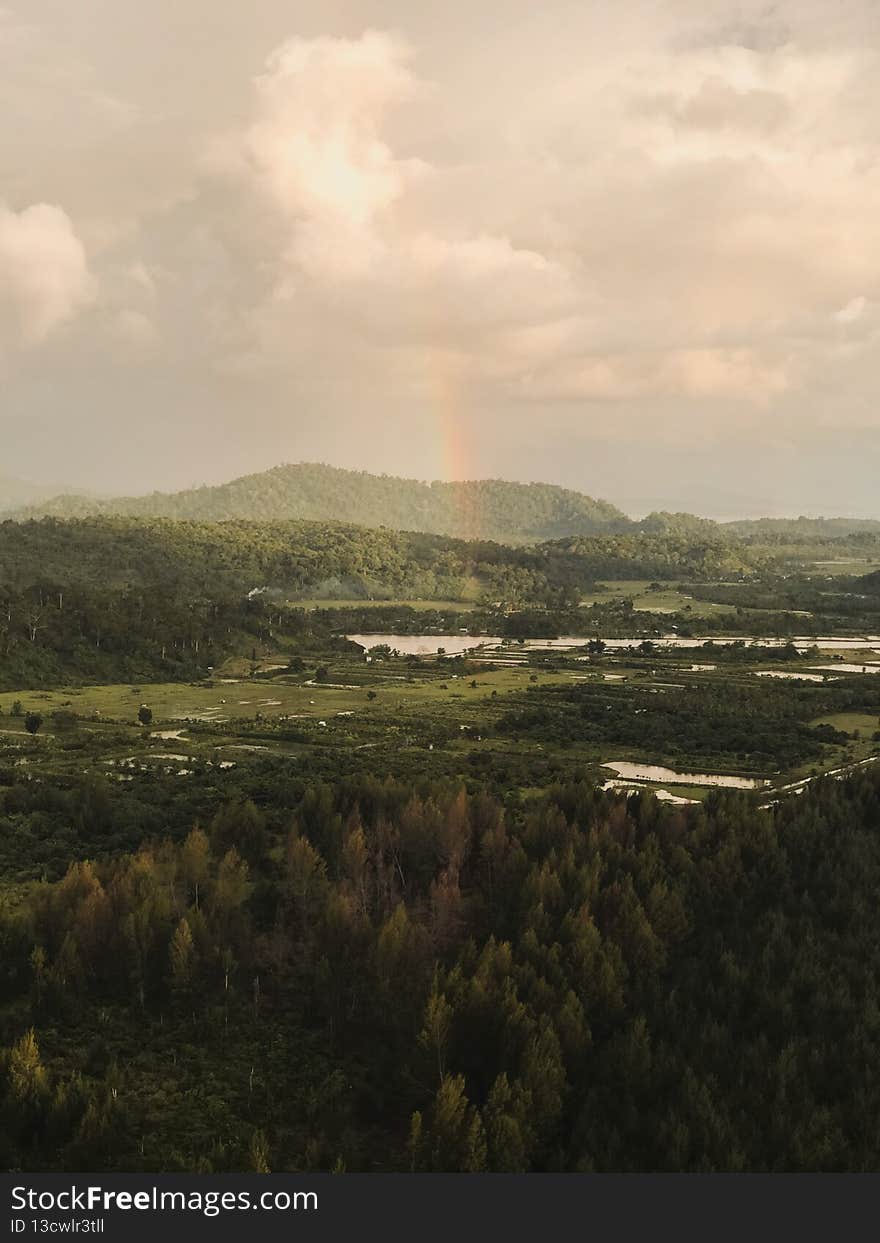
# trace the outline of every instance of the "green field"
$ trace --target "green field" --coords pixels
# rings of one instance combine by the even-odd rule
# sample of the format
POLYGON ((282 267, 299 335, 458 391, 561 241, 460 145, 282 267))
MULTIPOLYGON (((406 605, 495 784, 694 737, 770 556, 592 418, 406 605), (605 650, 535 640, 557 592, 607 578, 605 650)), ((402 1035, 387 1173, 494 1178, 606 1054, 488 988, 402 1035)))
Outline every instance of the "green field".
MULTIPOLYGON (((563 701, 540 693, 545 688, 601 684, 613 697, 593 699, 599 711, 624 696, 623 714, 679 712, 683 722, 694 717, 689 696, 726 688, 732 693, 777 696, 790 684, 792 695, 819 693, 817 684, 791 684, 755 678, 755 671, 769 665, 760 651, 741 663, 719 660, 717 666, 691 669, 692 653, 654 654, 649 659, 609 654, 595 667, 561 653, 542 655, 493 669, 454 660, 392 658, 367 664, 349 653, 328 654, 325 680, 315 680, 316 668, 292 675, 281 658, 265 657, 262 676, 252 676, 253 666, 244 657, 227 662, 212 680, 198 682, 122 683, 0 692, 0 753, 13 763, 48 766, 52 771, 82 772, 84 763, 131 768, 130 758, 179 769, 186 759, 215 765, 222 749, 224 763, 241 763, 267 752, 282 757, 337 754, 348 762, 359 750, 379 748, 418 767, 426 749, 435 750, 435 763, 456 768, 486 762, 524 775, 532 757, 601 782, 613 776, 599 767, 608 758, 656 764, 683 772, 771 776, 766 768, 749 761, 747 746, 701 748, 688 760, 675 732, 666 735, 669 745, 634 738, 630 732, 597 734, 573 716, 570 729, 543 734, 541 721, 557 712, 563 701), (537 712, 538 734, 495 726, 510 712, 537 712), (12 716, 13 704, 43 717, 36 739, 25 733, 23 715, 12 716), (154 718, 147 728, 137 722, 140 705, 149 706, 154 718), (76 714, 75 724, 53 719, 59 709, 76 714)), ((811 761, 788 764, 772 777, 776 786, 862 761, 875 754, 878 716, 864 709, 815 715, 818 702, 803 723, 811 727, 825 723, 850 735, 858 729, 860 737, 826 743, 811 761)), ((709 789, 660 781, 656 787, 689 798, 705 798, 709 789)), ((695 648, 692 663, 702 665, 707 654, 695 648)), ((844 683, 840 705, 854 702, 844 683)), ((809 662, 799 661, 785 665, 792 672, 809 662)), ((869 704, 873 680, 864 679, 866 692, 869 704)), ((838 694, 832 681, 822 694, 838 694)))
POLYGON ((661 590, 650 590, 650 580, 611 580, 604 582, 609 591, 589 593, 582 597, 581 604, 588 607, 594 604, 607 604, 613 600, 623 598, 632 599, 635 610, 670 614, 689 610, 695 616, 713 616, 735 612, 734 606, 692 599, 685 588, 670 584, 664 585, 661 590))
POLYGON ((813 725, 829 724, 837 729, 851 734, 857 731, 861 734, 862 739, 871 739, 874 732, 880 730, 880 717, 861 713, 838 713, 821 717, 812 722, 813 725))
MULTIPOLYGON (((142 703, 152 708, 155 723, 177 723, 184 720, 229 721, 294 715, 317 720, 338 712, 379 713, 393 706, 432 707, 460 699, 471 702, 536 685, 569 680, 583 675, 571 672, 545 672, 524 666, 463 675, 452 674, 427 678, 397 674, 364 671, 364 684, 328 682, 314 683, 292 678, 217 680, 212 686, 162 683, 134 687, 126 684, 0 693, 0 710, 5 728, 21 729, 20 718, 9 717, 14 702, 20 701, 25 711, 37 711, 45 717, 64 707, 87 719, 97 713, 100 718, 134 724, 142 703), (370 701, 369 690, 377 695, 370 701)), ((349 670, 343 676, 361 676, 361 669, 349 670)))

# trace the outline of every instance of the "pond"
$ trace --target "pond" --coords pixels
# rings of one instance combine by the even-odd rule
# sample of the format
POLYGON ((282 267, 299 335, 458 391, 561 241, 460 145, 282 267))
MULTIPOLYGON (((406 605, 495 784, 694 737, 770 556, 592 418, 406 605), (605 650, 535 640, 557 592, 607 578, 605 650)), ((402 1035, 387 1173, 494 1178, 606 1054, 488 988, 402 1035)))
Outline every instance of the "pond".
MULTIPOLYGON (((680 805, 695 805, 700 801, 676 795, 665 789, 652 787, 650 791, 658 800, 680 805)), ((613 790, 623 793, 637 793, 645 791, 648 787, 644 785, 636 785, 617 780, 609 780, 603 784, 602 789, 606 791, 613 790)))
POLYGON ((880 664, 874 663, 862 664, 838 662, 833 664, 814 666, 815 669, 831 670, 844 673, 880 673, 880 664))
POLYGON ((766 780, 717 774, 680 773, 666 767, 642 764, 624 761, 610 761, 602 763, 602 767, 614 770, 618 777, 631 780, 684 785, 707 786, 747 790, 757 789, 768 784, 766 780))

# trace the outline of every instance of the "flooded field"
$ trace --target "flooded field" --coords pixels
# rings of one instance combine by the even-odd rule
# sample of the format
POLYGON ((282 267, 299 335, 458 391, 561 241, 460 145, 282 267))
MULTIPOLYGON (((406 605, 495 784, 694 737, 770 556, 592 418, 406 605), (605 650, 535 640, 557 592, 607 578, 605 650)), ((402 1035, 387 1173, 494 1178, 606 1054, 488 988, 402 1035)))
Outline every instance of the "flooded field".
POLYGON ((669 784, 719 787, 746 790, 754 790, 768 784, 766 780, 718 774, 681 773, 666 767, 623 761, 606 761, 600 766, 612 769, 618 777, 635 781, 654 782, 669 784))
POLYGON ((858 674, 875 673, 880 673, 880 663, 866 663, 862 664, 840 662, 832 664, 816 666, 814 667, 818 669, 834 671, 841 673, 854 673, 858 674))

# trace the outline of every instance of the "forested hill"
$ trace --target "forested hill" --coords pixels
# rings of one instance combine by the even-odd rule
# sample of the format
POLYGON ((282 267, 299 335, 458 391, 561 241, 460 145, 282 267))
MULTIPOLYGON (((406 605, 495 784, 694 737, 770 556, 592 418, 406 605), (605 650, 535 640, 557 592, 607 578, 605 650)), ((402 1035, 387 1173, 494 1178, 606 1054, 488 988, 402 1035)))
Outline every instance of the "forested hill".
POLYGON ((46 490, 0 478, 0 512, 19 520, 39 517, 80 518, 102 515, 146 519, 164 518, 203 522, 238 520, 258 522, 329 521, 516 544, 584 536, 640 533, 680 538, 774 542, 840 539, 880 533, 880 520, 840 518, 762 518, 720 523, 685 512, 654 512, 636 522, 609 502, 552 484, 511 482, 499 479, 434 483, 300 462, 241 477, 224 484, 198 487, 178 492, 111 498, 65 493, 47 499, 46 490))
POLYGON ((42 516, 75 517, 100 514, 146 518, 170 518, 203 521, 242 520, 262 521, 335 520, 363 525, 518 543, 576 535, 615 533, 636 528, 630 519, 610 503, 553 485, 516 483, 499 480, 429 483, 314 464, 284 465, 223 484, 176 492, 103 500, 63 495, 17 515, 24 517, 42 516))
POLYGON ((0 522, 0 603, 10 594, 34 589, 38 596, 55 595, 59 588, 84 587, 105 592, 157 586, 182 596, 227 594, 238 597, 254 589, 282 592, 287 598, 411 598, 461 600, 483 595, 488 599, 537 598, 555 590, 583 591, 598 579, 679 577, 695 582, 759 571, 777 563, 779 551, 729 541, 634 533, 570 538, 527 546, 463 540, 449 536, 369 528, 341 522, 200 522, 99 515, 94 517, 0 522))
POLYGON ((738 540, 767 543, 802 543, 814 541, 844 540, 860 536, 880 535, 880 520, 837 517, 758 518, 720 522, 688 513, 659 511, 651 513, 634 525, 634 529, 650 534, 684 537, 738 540))
POLYGON ((736 537, 763 539, 805 540, 818 539, 844 539, 855 535, 880 533, 880 520, 837 517, 828 518, 822 517, 813 518, 802 516, 797 518, 766 518, 743 520, 720 524, 720 529, 736 537))

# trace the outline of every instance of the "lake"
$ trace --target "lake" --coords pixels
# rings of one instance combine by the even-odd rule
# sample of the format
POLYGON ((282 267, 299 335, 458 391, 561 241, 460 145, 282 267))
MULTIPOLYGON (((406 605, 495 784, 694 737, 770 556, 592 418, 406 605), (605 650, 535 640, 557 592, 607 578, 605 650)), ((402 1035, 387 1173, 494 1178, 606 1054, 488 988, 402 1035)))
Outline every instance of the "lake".
MULTIPOLYGON (((429 634, 407 635, 377 633, 373 634, 349 634, 344 637, 366 649, 384 644, 404 655, 435 655, 441 646, 448 655, 459 655, 479 650, 485 654, 494 651, 514 653, 531 650, 560 650, 585 647, 589 641, 589 636, 564 636, 554 639, 527 639, 523 643, 498 636, 474 636, 463 634, 429 634)), ((712 637, 711 642, 718 646, 739 642, 755 647, 772 648, 791 642, 803 652, 814 647, 820 650, 860 650, 880 644, 880 635, 869 635, 855 638, 813 637, 775 638, 740 636, 712 637)), ((700 648, 711 640, 705 637, 686 638, 675 635, 650 640, 658 650, 689 649, 700 648)), ((604 638, 606 650, 636 649, 643 640, 637 638, 604 638)))

